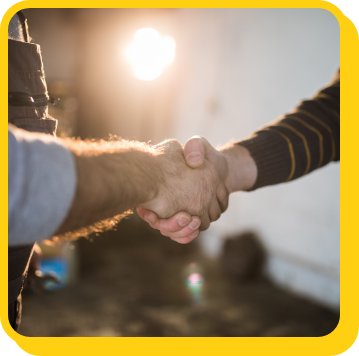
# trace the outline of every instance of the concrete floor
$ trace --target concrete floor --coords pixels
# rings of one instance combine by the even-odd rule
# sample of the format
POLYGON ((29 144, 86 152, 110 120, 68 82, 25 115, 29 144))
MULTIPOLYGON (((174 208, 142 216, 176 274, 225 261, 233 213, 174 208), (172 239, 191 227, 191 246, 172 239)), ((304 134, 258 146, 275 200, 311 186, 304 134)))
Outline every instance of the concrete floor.
POLYGON ((23 320, 19 333, 28 336, 197 336, 223 337, 238 336, 323 336, 334 330, 339 320, 339 315, 319 305, 284 291, 262 278, 243 283, 234 283, 224 272, 219 262, 210 260, 201 254, 195 243, 180 245, 173 242, 148 228, 135 217, 121 222, 118 230, 94 238, 92 242, 84 239, 80 240, 77 245, 80 261, 80 278, 76 285, 45 295, 25 294, 23 298, 23 320), (193 272, 202 276, 204 282, 188 284, 187 278, 193 272))

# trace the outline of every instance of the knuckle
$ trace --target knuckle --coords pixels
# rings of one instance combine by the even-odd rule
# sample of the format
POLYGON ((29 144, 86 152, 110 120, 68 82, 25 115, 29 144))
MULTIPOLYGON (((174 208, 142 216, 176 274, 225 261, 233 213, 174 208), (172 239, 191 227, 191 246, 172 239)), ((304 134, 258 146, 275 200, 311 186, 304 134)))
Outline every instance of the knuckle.
POLYGON ((221 207, 221 211, 224 212, 228 209, 229 204, 228 197, 222 202, 221 207))
POLYGON ((177 140, 173 139, 170 139, 166 141, 167 145, 171 147, 172 149, 177 151, 180 150, 182 151, 182 146, 177 140))
POLYGON ((229 203, 229 195, 227 191, 227 189, 223 188, 225 189, 220 189, 220 190, 217 194, 218 201, 222 212, 226 211, 228 207, 229 203))
POLYGON ((203 231, 207 230, 210 226, 210 222, 205 222, 207 223, 203 223, 200 227, 199 230, 202 231, 203 231))
POLYGON ((221 215, 221 213, 218 213, 213 216, 211 216, 211 222, 217 221, 220 217, 221 215))

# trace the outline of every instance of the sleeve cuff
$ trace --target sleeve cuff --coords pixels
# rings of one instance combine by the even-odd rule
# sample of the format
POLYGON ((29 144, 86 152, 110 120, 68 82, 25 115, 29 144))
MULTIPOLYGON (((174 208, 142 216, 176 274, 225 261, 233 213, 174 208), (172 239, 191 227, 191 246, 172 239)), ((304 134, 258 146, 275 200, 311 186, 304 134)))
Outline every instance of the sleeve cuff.
POLYGON ((270 130, 263 130, 256 133, 248 139, 237 142, 240 145, 246 148, 250 153, 256 164, 258 173, 256 181, 252 188, 247 191, 252 191, 261 187, 280 183, 286 181, 290 174, 291 160, 290 154, 287 143, 284 138, 277 133, 270 130))

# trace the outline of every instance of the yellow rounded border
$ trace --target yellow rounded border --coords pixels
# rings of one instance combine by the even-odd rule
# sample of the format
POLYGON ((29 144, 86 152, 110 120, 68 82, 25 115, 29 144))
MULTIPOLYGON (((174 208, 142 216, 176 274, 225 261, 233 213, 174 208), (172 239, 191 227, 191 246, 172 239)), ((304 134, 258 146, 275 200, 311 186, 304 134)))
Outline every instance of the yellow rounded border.
MULTIPOLYGON (((204 8, 222 7, 233 8, 320 8, 330 11, 337 19, 340 25, 341 71, 341 149, 342 153, 341 166, 341 250, 340 254, 341 284, 340 322, 334 332, 322 337, 289 337, 285 338, 263 337, 252 338, 246 337, 218 338, 62 338, 26 337, 18 334, 10 327, 7 316, 7 289, 2 287, 0 316, 4 330, 22 349, 31 354, 42 355, 84 354, 89 355, 97 355, 117 353, 133 355, 141 354, 170 355, 196 354, 217 355, 225 353, 235 353, 249 355, 337 355, 347 350, 357 338, 359 322, 357 281, 358 277, 358 259, 357 255, 359 239, 356 235, 355 222, 357 218, 356 203, 359 199, 356 187, 358 175, 353 171, 357 169, 356 145, 357 141, 353 134, 359 131, 359 122, 355 108, 358 100, 359 66, 359 50, 358 33, 352 22, 333 4, 323 1, 236 1, 176 1, 148 1, 124 2, 105 0, 99 2, 92 0, 68 0, 58 1, 30 0, 15 4, 7 11, 2 20, 0 29, 2 81, 1 86, 1 105, 2 115, 7 117, 7 33, 9 21, 16 12, 25 8, 153 8, 161 7, 204 8), (347 164, 350 159, 351 165, 347 164)), ((1 282, 3 286, 7 285, 7 249, 6 242, 2 241, 1 282)), ((3 180, 3 235, 7 234, 7 183, 7 173, 3 180)), ((1 119, 2 151, 7 153, 7 143, 5 136, 5 125, 7 118, 1 119)), ((7 154, 2 157, 7 168, 7 154)))

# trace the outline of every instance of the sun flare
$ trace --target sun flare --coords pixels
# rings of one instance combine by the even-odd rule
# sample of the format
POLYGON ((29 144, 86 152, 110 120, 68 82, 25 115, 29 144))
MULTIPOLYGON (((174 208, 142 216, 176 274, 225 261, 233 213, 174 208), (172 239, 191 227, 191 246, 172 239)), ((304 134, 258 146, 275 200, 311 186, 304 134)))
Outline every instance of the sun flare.
POLYGON ((134 66, 134 74, 138 79, 146 81, 152 81, 161 75, 165 66, 169 65, 174 60, 175 56, 176 45, 174 39, 168 36, 162 37, 159 32, 151 28, 142 28, 136 32, 133 43, 128 46, 126 50, 126 58, 134 66))

